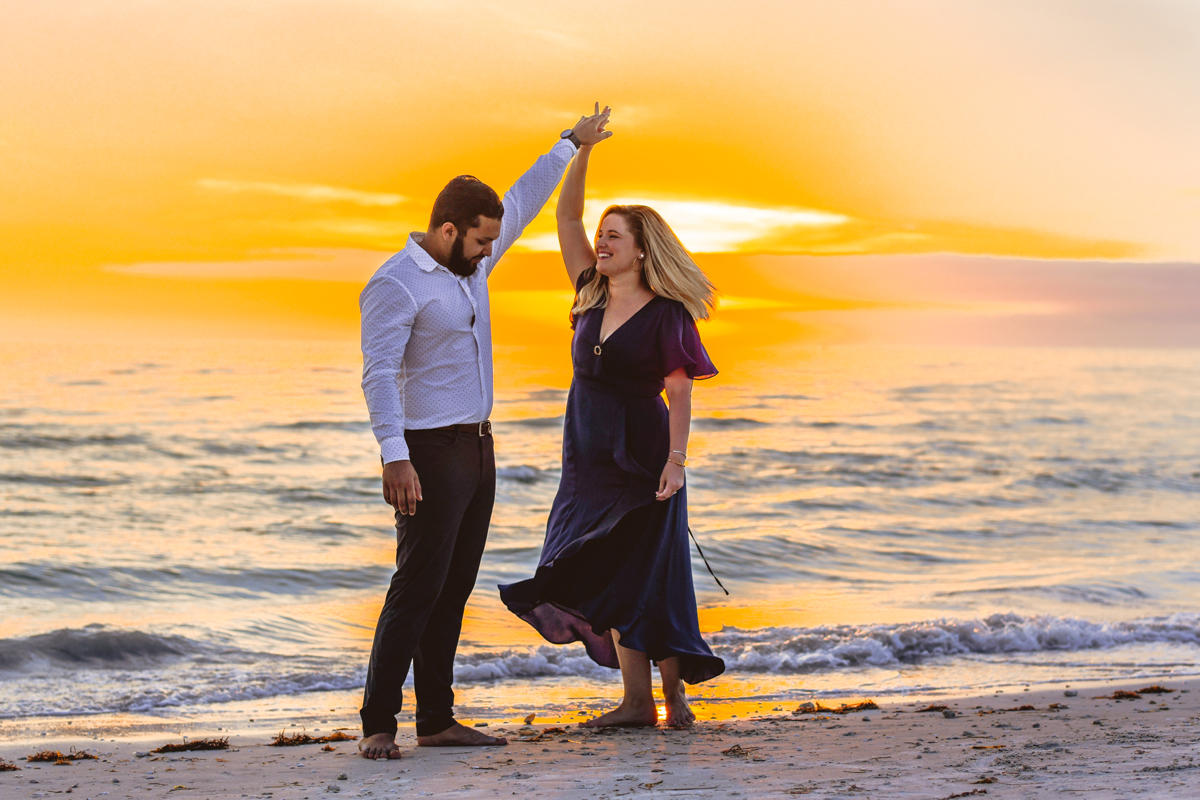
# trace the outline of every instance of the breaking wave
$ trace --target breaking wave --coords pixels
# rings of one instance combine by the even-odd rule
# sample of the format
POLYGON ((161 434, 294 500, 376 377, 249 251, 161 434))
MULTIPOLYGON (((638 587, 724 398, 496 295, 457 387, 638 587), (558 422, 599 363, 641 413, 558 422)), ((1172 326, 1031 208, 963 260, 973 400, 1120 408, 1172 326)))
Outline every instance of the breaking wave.
POLYGON ((803 628, 768 628, 748 630, 728 627, 710 637, 714 651, 725 660, 729 671, 803 673, 851 668, 862 665, 887 666, 918 663, 931 659, 978 654, 1030 653, 1048 651, 1075 651, 1105 649, 1136 643, 1200 644, 1200 614, 1179 614, 1122 622, 1094 622, 1072 617, 1039 616, 1025 617, 1014 614, 996 614, 980 620, 940 620, 905 624, 803 628))
POLYGON ((0 670, 11 671, 33 663, 69 668, 107 667, 124 668, 157 664, 198 653, 205 649, 198 643, 181 636, 159 635, 138 631, 126 631, 110 629, 99 625, 91 625, 81 629, 65 629, 29 637, 0 640, 0 670))
POLYGON ((546 470, 530 465, 517 465, 513 466, 501 467, 497 469, 497 479, 532 484, 545 480, 558 478, 557 471, 546 470))
MULTIPOLYGON (((331 659, 253 652, 179 636, 92 626, 0 641, 0 684, 9 684, 0 705, 0 717, 154 711, 160 709, 258 699, 311 692, 357 690, 364 684, 366 652, 331 659)), ((898 666, 975 656, 1099 650, 1142 644, 1200 645, 1200 614, 1189 613, 1121 622, 1093 622, 1071 617, 998 615, 972 620, 947 619, 890 625, 744 628, 727 627, 707 637, 715 653, 725 660, 728 673, 812 674, 898 666)), ((455 682, 466 684, 567 677, 616 682, 618 672, 593 663, 579 644, 460 652, 455 665, 455 682)))
MULTIPOLYGON (((715 653, 725 660, 727 672, 798 674, 850 669, 862 666, 889 667, 964 655, 1094 650, 1138 643, 1200 644, 1200 614, 1183 614, 1118 623, 1098 623, 1070 617, 1024 617, 1013 614, 997 614, 981 620, 940 620, 890 625, 828 626, 809 628, 772 627, 753 629, 727 627, 707 637, 715 653)), ((581 647, 541 647, 530 650, 460 655, 456 667, 456 679, 463 682, 559 676, 610 677, 615 673, 588 660, 581 647)))

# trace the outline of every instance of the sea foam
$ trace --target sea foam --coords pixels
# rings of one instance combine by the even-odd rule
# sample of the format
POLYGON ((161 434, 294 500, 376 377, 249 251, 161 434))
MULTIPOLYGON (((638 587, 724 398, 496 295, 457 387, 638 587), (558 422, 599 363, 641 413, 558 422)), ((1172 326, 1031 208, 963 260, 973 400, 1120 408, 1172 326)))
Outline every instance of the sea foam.
MULTIPOLYGON (((96 625, 27 637, 0 640, 0 717, 154 711, 324 691, 357 690, 364 684, 366 653, 347 653, 340 659, 288 656, 242 650, 173 634, 159 634, 96 625)), ((958 657, 1105 650, 1130 645, 1200 645, 1200 614, 1183 613, 1121 622, 1093 622, 1077 618, 1004 614, 969 620, 944 619, 887 625, 741 628, 727 627, 707 637, 715 653, 724 659, 729 675, 839 673, 852 675, 857 671, 950 661, 958 657)), ((619 673, 591 662, 580 644, 498 649, 466 648, 456 657, 455 681, 462 685, 568 678, 615 682, 619 673)))

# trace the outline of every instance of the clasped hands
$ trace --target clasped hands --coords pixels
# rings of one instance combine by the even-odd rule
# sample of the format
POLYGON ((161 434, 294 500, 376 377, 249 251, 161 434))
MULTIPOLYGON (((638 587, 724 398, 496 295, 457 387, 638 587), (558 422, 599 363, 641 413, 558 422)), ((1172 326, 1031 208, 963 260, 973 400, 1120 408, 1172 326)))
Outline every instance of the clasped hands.
POLYGON ((613 132, 604 129, 608 122, 611 110, 607 105, 601 110, 597 101, 595 105, 595 114, 588 116, 581 116, 579 121, 572 129, 575 135, 579 140, 582 147, 590 147, 612 136, 613 132))
MULTIPOLYGON (((382 481, 384 500, 403 515, 415 515, 417 502, 423 499, 419 477, 410 460, 389 462, 383 469, 382 481)), ((613 132, 605 129, 612 110, 607 106, 601 109, 597 101, 593 115, 582 116, 572 129, 583 147, 590 147, 612 136, 613 132)), ((666 499, 683 484, 681 473, 676 481, 667 479, 664 471, 664 480, 660 482, 659 496, 670 486, 670 493, 658 499, 666 499)))

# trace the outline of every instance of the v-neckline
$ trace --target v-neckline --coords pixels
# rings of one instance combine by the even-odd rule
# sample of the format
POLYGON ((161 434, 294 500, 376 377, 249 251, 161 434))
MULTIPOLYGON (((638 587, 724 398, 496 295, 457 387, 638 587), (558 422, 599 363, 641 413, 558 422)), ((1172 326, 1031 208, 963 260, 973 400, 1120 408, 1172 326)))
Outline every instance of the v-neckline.
POLYGON ((604 307, 600 320, 600 326, 598 330, 598 344, 602 346, 614 335, 623 328, 649 306, 659 295, 655 294, 624 321, 613 330, 606 337, 602 337, 604 319, 607 312, 607 306, 604 307))

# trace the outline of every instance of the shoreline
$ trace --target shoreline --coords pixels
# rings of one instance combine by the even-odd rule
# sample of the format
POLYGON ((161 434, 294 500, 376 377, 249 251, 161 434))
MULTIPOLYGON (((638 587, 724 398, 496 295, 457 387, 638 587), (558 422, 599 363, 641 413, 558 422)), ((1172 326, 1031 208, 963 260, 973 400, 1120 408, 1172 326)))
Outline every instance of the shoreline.
MULTIPOLYGON (((335 794, 373 797, 429 793, 459 797, 544 796, 610 797, 652 793, 681 797, 764 797, 781 795, 948 798, 971 792, 1005 798, 1084 793, 1090 798, 1200 794, 1200 678, 1135 682, 1104 681, 1000 691, 989 695, 933 695, 875 698, 879 709, 845 714, 796 712, 798 703, 789 700, 780 710, 754 709, 752 704, 697 703, 702 720, 692 730, 592 730, 566 726, 560 720, 488 721, 488 733, 509 736, 508 748, 417 748, 410 724, 400 726, 401 760, 373 763, 357 756, 355 742, 276 748, 261 731, 196 731, 189 739, 230 736, 231 749, 146 756, 152 748, 184 738, 174 733, 145 731, 103 742, 88 737, 40 736, 0 740, 0 757, 21 770, 0 772, 0 795, 35 798, 68 791, 90 800, 166 796, 305 800, 335 794), (25 762, 24 757, 42 749, 69 752, 72 747, 99 757, 66 765, 25 762), (1115 690, 1135 691, 1154 683, 1175 691, 1125 700, 1111 698, 1115 690), (931 704, 948 706, 955 716, 917 710, 931 704), (713 713, 722 704, 730 714, 713 713)), ((830 707, 866 698, 822 699, 830 707)), ((329 721, 316 736, 347 726, 329 721)))
MULTIPOLYGON (((148 712, 115 712, 0 718, 0 753, 7 743, 36 747, 49 741, 96 742, 179 740, 222 736, 266 742, 282 730, 324 734, 334 730, 357 730, 360 724, 357 711, 362 689, 317 691, 178 709, 180 713, 148 712)), ((976 698, 1068 688, 1105 694, 1109 687, 1200 680, 1200 674, 1178 673, 1135 677, 1077 678, 1070 682, 1054 681, 906 691, 852 692, 836 689, 743 694, 738 686, 714 687, 711 682, 689 688, 689 702, 699 721, 727 721, 782 713, 808 700, 832 705, 870 697, 881 703, 912 702, 940 703, 947 698, 976 698)), ((561 700, 548 706, 535 704, 546 697, 544 693, 531 698, 528 685, 489 684, 485 696, 475 695, 481 685, 456 686, 456 718, 465 724, 518 725, 532 712, 537 725, 571 725, 615 707, 620 697, 619 679, 606 684, 567 688, 571 699, 567 710, 561 700), (499 704, 497 694, 508 700, 499 704)), ((400 732, 414 729, 412 685, 405 685, 405 710, 397 717, 400 732)), ((563 691, 551 677, 541 688, 563 691)), ((656 698, 661 711, 662 700, 656 689, 656 698)))

